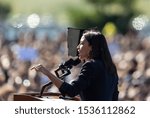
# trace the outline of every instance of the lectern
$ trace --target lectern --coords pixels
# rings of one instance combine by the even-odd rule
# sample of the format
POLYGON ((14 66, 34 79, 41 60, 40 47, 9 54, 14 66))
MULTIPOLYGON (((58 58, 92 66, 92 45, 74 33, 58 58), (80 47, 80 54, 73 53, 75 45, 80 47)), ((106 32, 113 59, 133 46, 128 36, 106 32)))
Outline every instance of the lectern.
POLYGON ((43 96, 39 96, 39 93, 22 93, 20 94, 14 94, 14 101, 41 101, 51 99, 59 99, 59 95, 61 94, 57 93, 43 93, 43 96))
POLYGON ((47 101, 51 100, 49 101, 56 100, 70 100, 77 101, 81 100, 77 97, 72 97, 74 98, 66 96, 62 96, 61 93, 44 92, 44 90, 46 87, 51 85, 52 83, 53 82, 49 82, 47 83, 44 85, 43 85, 41 90, 40 93, 36 92, 32 93, 34 92, 30 93, 25 93, 17 94, 19 93, 14 94, 14 101, 47 101))
POLYGON ((49 92, 51 93, 46 92, 41 96, 39 96, 39 93, 26 93, 16 94, 18 93, 14 94, 14 101, 49 101, 64 100, 68 100, 79 101, 79 98, 75 97, 74 98, 66 97, 67 96, 63 97, 60 93, 55 93, 49 92))

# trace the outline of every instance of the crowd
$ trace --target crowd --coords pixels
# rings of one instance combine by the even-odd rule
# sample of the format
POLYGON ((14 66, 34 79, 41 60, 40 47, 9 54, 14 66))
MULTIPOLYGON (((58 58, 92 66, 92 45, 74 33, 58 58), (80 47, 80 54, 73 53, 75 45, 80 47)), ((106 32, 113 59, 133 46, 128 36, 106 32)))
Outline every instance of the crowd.
MULTIPOLYGON (((34 31, 29 31, 27 32, 21 32, 17 35, 16 40, 9 40, 5 38, 4 34, 0 31, 0 100, 9 101, 13 100, 13 96, 15 93, 34 92, 39 92, 42 85, 49 81, 47 77, 35 71, 30 69, 33 65, 42 64, 47 67, 50 71, 54 72, 54 71, 59 65, 61 63, 68 59, 68 53, 66 35, 66 31, 59 34, 58 38, 54 40, 46 35, 40 40, 34 31)), ((132 100, 136 101, 141 100, 150 100, 150 50, 150 37, 141 37, 136 33, 131 31, 124 35, 118 34, 112 38, 107 37, 108 43, 115 65, 116 65, 119 77, 119 100, 132 100)), ((66 78, 69 82, 72 78, 76 78, 80 68, 79 66, 75 67, 71 70, 71 74, 66 78)), ((50 92, 58 92, 57 87, 53 86, 47 90, 50 92)))
POLYGON ((119 86, 120 92, 119 96, 120 100, 127 100, 142 101, 146 101, 150 100, 150 60, 150 37, 141 37, 138 33, 131 31, 129 32, 123 36, 119 35, 112 41, 109 43, 115 45, 114 47, 118 47, 117 50, 117 52, 112 55, 113 57, 114 63, 116 64, 118 73, 119 75, 119 86))

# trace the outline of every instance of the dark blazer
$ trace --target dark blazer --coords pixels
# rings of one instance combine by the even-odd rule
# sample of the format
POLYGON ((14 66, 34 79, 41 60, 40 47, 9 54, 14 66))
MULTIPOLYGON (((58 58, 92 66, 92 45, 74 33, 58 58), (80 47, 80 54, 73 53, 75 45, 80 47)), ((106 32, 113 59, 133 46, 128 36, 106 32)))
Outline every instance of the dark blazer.
POLYGON ((118 98, 118 88, 117 86, 118 82, 118 78, 114 77, 109 74, 108 73, 105 68, 103 62, 99 60, 91 60, 93 61, 88 61, 83 64, 81 68, 81 71, 77 79, 70 84, 69 84, 65 82, 62 85, 59 89, 59 90, 62 94, 63 95, 67 95, 71 97, 73 97, 79 94, 81 99, 81 100, 86 101, 108 101, 117 100, 118 98))

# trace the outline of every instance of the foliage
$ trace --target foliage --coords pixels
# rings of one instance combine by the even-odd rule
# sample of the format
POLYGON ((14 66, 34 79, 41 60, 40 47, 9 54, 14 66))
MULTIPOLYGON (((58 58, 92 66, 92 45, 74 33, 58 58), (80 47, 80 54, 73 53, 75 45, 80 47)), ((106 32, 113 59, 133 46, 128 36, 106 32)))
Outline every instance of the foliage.
MULTIPOLYGON (((69 15, 72 22, 74 26, 79 27, 85 27, 90 28, 88 27, 93 27, 97 26, 100 30, 102 30, 104 26, 107 22, 113 22, 116 26, 117 27, 119 32, 124 33, 125 33, 128 31, 130 20, 134 15, 138 13, 138 11, 134 10, 134 6, 133 8, 134 2, 136 0, 86 0, 92 7, 95 10, 92 12, 87 12, 83 10, 79 9, 71 8, 69 10, 70 14, 69 15)), ((83 8, 84 10, 84 7, 83 8)))
POLYGON ((11 11, 11 6, 8 4, 0 3, 0 19, 1 21, 6 19, 11 11))

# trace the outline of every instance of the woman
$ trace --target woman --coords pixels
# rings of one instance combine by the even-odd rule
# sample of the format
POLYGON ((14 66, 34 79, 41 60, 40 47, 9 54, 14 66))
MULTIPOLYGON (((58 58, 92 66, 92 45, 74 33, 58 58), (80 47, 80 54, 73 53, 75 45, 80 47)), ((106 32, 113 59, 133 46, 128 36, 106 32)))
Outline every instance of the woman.
POLYGON ((112 61, 110 53, 108 49, 108 48, 105 37, 99 32, 97 31, 90 30, 83 33, 83 34, 77 47, 79 59, 83 62, 80 73, 78 76, 77 80, 73 81, 70 85, 62 80, 59 79, 45 68, 41 65, 34 66, 32 69, 34 69, 37 71, 41 72, 47 76, 56 86, 62 94, 63 95, 67 95, 71 97, 73 97, 77 95, 80 95, 80 99, 84 101, 107 101, 118 100, 118 88, 117 86, 118 82, 118 78, 115 66, 112 61))

